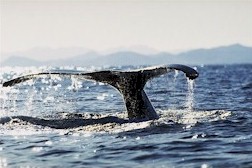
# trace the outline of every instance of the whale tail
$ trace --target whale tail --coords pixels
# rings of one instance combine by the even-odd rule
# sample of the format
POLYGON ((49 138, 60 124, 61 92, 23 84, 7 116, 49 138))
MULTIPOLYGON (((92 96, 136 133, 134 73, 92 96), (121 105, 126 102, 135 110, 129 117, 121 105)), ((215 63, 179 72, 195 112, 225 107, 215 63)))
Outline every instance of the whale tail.
POLYGON ((83 79, 88 80, 92 80, 108 84, 112 86, 118 90, 122 94, 128 114, 128 119, 145 119, 149 120, 159 118, 155 110, 147 96, 144 90, 144 87, 147 81, 153 78, 164 74, 174 70, 179 70, 184 72, 189 79, 194 79, 198 77, 198 72, 190 67, 183 65, 176 64, 172 64, 172 65, 156 67, 146 68, 137 70, 127 71, 100 71, 88 73, 76 72, 71 73, 57 72, 45 72, 34 74, 27 75, 19 77, 3 83, 3 87, 11 86, 25 81, 31 79, 45 75, 72 76, 83 79))

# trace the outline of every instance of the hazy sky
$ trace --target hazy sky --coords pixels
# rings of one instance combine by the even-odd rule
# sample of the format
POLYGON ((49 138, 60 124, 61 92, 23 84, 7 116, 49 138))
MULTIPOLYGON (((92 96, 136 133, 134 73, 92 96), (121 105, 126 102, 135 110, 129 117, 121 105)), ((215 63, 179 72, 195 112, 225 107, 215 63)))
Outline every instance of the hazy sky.
POLYGON ((179 49, 186 49, 203 47, 207 48, 215 46, 237 43, 252 46, 252 1, 245 1, 241 0, 231 1, 196 1, 142 0, 120 0, 108 1, 96 0, 92 1, 78 0, 0 0, 1 4, 1 53, 29 50, 34 47, 50 47, 54 48, 67 47, 83 47, 99 51, 114 48, 141 45, 164 51, 171 51, 179 49))

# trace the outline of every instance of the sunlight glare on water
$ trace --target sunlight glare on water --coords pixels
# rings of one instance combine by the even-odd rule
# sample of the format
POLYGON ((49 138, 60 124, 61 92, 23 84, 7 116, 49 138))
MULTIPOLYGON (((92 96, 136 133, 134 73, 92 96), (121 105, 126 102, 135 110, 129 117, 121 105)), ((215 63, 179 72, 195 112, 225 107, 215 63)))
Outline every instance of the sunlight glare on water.
POLYGON ((78 79, 73 76, 71 76, 71 86, 68 87, 69 90, 78 91, 78 88, 79 90, 82 86, 82 82, 78 80, 78 79))
POLYGON ((0 157, 0 167, 3 168, 7 168, 8 167, 8 163, 6 158, 2 157, 0 157))
MULTIPOLYGON (((148 121, 119 123, 114 122, 116 118, 127 120, 127 115, 122 97, 117 91, 102 84, 88 81, 80 80, 76 84, 74 80, 67 78, 60 80, 50 77, 36 80, 31 86, 27 83, 5 88, 0 87, 0 167, 123 167, 179 167, 252 167, 252 142, 251 130, 252 126, 251 106, 252 80, 252 69, 251 65, 208 66, 197 67, 200 75, 195 81, 197 85, 191 80, 186 81, 183 72, 176 72, 161 76, 146 84, 145 90, 160 118, 148 121), (112 117, 108 123, 91 123, 96 119, 101 120, 112 117), (84 124, 92 119, 90 124, 84 124)), ((25 74, 40 71, 41 68, 13 68, 5 68, 0 74, 0 83, 25 74)), ((95 68, 67 67, 56 67, 56 69, 64 69, 91 71, 100 70, 104 67, 95 68)), ((122 70, 130 69, 126 67, 122 70)))

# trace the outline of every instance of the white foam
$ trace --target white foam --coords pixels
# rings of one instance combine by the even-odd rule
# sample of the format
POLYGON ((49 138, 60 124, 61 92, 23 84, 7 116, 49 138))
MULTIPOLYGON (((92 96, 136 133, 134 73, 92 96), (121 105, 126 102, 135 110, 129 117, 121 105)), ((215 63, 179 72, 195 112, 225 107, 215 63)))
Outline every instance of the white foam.
MULTIPOLYGON (((30 124, 27 122, 16 120, 8 123, 4 125, 0 125, 0 135, 11 135, 20 137, 21 136, 37 134, 48 134, 57 133, 61 135, 66 135, 66 134, 74 136, 90 136, 94 134, 101 133, 117 133, 130 131, 154 127, 162 125, 172 125, 177 123, 180 124, 185 124, 184 129, 189 129, 193 127, 196 123, 201 122, 209 122, 228 119, 226 118, 231 115, 231 112, 222 110, 202 111, 193 111, 183 110, 169 109, 165 110, 159 111, 160 117, 158 120, 153 120, 133 123, 129 123, 119 124, 113 122, 105 124, 98 124, 86 126, 81 126, 76 128, 66 129, 56 129, 34 125, 30 124)), ((126 119, 127 117, 126 113, 118 113, 113 115, 115 116, 126 119)), ((112 114, 103 114, 93 118, 103 118, 112 114)), ((193 136, 193 140, 199 137, 197 136, 205 136, 203 135, 197 135, 193 136)))
POLYGON ((204 111, 190 111, 186 109, 184 110, 179 110, 173 109, 175 110, 170 109, 168 110, 163 110, 159 112, 161 114, 160 121, 165 120, 171 120, 175 122, 180 124, 193 125, 199 122, 211 122, 221 120, 225 120, 227 117, 231 115, 231 112, 229 111, 220 110, 204 111))

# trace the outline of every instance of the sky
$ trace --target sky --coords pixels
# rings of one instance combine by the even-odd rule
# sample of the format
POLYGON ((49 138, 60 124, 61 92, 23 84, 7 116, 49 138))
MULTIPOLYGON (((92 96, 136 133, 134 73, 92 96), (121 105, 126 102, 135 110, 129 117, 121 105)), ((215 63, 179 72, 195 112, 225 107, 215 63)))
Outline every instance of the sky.
POLYGON ((84 0, 0 0, 1 9, 0 12, 0 51, 2 59, 8 53, 12 53, 18 51, 26 51, 38 47, 62 48, 81 47, 97 51, 104 51, 122 47, 141 46, 145 46, 160 51, 174 51, 182 49, 208 48, 239 43, 248 46, 252 46, 252 1, 237 0, 229 1, 225 0, 219 1, 213 1, 204 0, 200 1, 164 0, 97 0, 90 1, 84 0))

